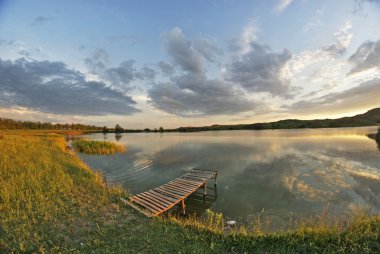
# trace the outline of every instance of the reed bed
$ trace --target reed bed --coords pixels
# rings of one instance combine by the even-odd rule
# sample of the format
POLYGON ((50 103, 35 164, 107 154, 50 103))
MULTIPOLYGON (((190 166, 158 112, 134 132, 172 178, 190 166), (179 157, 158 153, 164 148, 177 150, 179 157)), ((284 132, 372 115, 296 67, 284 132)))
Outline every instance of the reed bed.
POLYGON ((73 148, 78 152, 88 154, 107 154, 124 153, 126 150, 124 146, 112 142, 106 141, 98 141, 92 140, 81 139, 72 141, 73 148))

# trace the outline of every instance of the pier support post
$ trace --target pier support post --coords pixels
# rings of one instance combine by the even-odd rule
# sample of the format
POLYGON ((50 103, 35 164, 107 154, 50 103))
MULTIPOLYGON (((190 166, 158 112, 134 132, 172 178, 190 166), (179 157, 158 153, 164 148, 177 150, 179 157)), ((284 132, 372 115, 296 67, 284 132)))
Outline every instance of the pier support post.
POLYGON ((183 199, 181 200, 182 212, 184 216, 186 212, 185 208, 186 208, 185 204, 185 200, 183 199))
POLYGON ((206 197, 207 191, 207 182, 206 180, 203 186, 203 196, 206 197))

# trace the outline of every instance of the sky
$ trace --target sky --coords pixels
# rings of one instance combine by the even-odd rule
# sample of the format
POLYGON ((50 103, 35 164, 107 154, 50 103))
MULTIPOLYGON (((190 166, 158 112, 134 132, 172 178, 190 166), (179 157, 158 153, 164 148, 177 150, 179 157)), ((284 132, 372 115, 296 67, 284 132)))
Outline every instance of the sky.
POLYGON ((251 123, 293 118, 303 119, 332 118, 355 115, 380 106, 380 0, 274 0, 270 1, 208 0, 175 1, 167 0, 148 1, 52 0, 0 0, 0 117, 56 123, 82 123, 113 127, 117 123, 126 128, 149 128, 251 123))

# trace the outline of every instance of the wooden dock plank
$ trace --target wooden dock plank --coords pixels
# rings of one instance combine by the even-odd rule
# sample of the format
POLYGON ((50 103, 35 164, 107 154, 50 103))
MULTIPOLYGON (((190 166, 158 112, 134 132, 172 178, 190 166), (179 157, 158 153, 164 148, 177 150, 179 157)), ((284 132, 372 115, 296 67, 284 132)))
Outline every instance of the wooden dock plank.
POLYGON ((182 191, 190 191, 194 189, 195 188, 197 187, 187 187, 187 186, 174 183, 170 183, 163 186, 165 186, 171 188, 169 187, 180 190, 180 191, 184 190, 182 191))
POLYGON ((198 186, 190 187, 183 185, 175 183, 172 183, 170 184, 165 185, 165 186, 177 189, 181 191, 185 191, 186 192, 191 191, 198 186))
POLYGON ((151 207, 153 206, 151 205, 147 202, 141 201, 141 200, 137 198, 132 198, 134 199, 130 199, 131 201, 140 205, 143 206, 143 207, 151 212, 154 217, 155 215, 155 214, 159 213, 160 209, 156 209, 151 207))
POLYGON ((160 197, 172 203, 177 201, 177 199, 171 197, 166 195, 164 195, 160 193, 153 190, 149 190, 151 191, 147 191, 153 195, 160 197))
POLYGON ((187 195, 187 191, 178 189, 171 186, 162 186, 161 189, 167 190, 179 195, 182 197, 182 196, 186 196, 187 195))
POLYGON ((187 180, 180 178, 182 179, 177 179, 174 181, 168 183, 173 183, 180 184, 186 186, 193 187, 191 188, 196 187, 202 182, 193 182, 185 181, 187 180))
POLYGON ((161 209, 165 209, 168 205, 169 204, 166 204, 159 200, 154 197, 151 197, 143 193, 142 193, 138 195, 138 197, 147 201, 153 204, 157 207, 161 209))
POLYGON ((144 192, 143 194, 147 196, 158 200, 167 206, 172 204, 174 202, 171 202, 167 200, 162 198, 156 194, 157 195, 154 195, 149 192, 144 192))
POLYGON ((152 203, 145 200, 140 197, 139 197, 134 196, 129 199, 133 202, 136 202, 140 204, 140 205, 144 205, 144 207, 148 208, 150 210, 155 213, 159 212, 161 209, 157 207, 153 204, 152 203))
POLYGON ((180 194, 176 194, 172 192, 165 189, 160 188, 157 188, 153 190, 160 192, 161 193, 163 193, 177 199, 182 199, 183 197, 184 196, 180 194))
POLYGON ((180 183, 193 186, 197 186, 200 182, 201 184, 201 181, 193 181, 191 182, 185 179, 181 178, 178 178, 168 183, 180 183))
POLYGON ((191 175, 185 175, 181 178, 189 179, 192 180, 205 181, 207 178, 196 177, 191 175))
POLYGON ((196 181, 183 178, 177 178, 176 180, 189 183, 190 184, 198 185, 201 181, 196 181))
POLYGON ((152 214, 149 213, 145 211, 138 206, 134 204, 130 201, 124 198, 120 198, 121 201, 125 204, 130 206, 136 210, 142 213, 148 217, 152 217, 152 214))
POLYGON ((209 179, 214 177, 214 174, 200 174, 197 173, 193 174, 188 174, 192 176, 204 178, 208 178, 209 179))
POLYGON ((135 209, 149 217, 157 216, 170 209, 179 203, 182 207, 184 213, 185 211, 185 199, 202 187, 205 187, 208 180, 215 179, 215 186, 216 184, 217 171, 195 169, 179 177, 158 187, 130 197, 129 200, 121 199, 124 203, 129 205, 135 209))

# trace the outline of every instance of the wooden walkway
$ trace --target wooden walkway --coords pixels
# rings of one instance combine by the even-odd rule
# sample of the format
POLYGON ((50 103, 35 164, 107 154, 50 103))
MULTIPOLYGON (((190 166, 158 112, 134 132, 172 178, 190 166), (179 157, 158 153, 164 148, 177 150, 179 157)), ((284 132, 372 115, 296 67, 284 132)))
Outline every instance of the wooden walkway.
POLYGON ((129 200, 122 198, 122 201, 142 213, 149 217, 157 216, 167 211, 176 205, 182 205, 182 212, 185 213, 185 199, 203 186, 203 195, 206 196, 207 183, 210 179, 214 179, 215 187, 218 171, 194 169, 184 175, 154 189, 129 197, 129 200))

